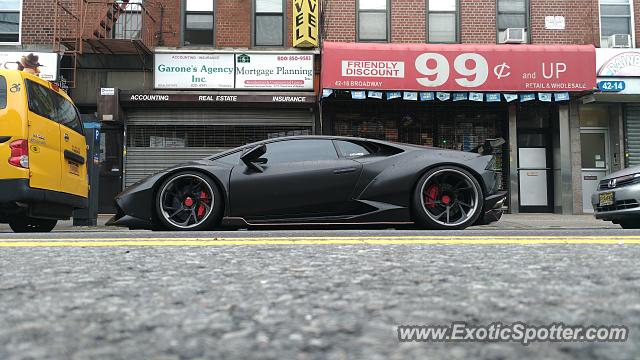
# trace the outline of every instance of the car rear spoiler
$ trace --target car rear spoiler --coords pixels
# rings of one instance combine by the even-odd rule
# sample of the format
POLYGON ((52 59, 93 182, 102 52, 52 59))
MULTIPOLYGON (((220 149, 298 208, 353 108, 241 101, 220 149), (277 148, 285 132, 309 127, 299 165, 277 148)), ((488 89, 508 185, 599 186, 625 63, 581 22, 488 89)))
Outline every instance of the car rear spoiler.
POLYGON ((486 139, 484 143, 472 149, 470 152, 475 153, 477 153, 481 155, 488 155, 493 154, 494 149, 506 143, 505 139, 501 137, 500 138, 488 139, 486 139))

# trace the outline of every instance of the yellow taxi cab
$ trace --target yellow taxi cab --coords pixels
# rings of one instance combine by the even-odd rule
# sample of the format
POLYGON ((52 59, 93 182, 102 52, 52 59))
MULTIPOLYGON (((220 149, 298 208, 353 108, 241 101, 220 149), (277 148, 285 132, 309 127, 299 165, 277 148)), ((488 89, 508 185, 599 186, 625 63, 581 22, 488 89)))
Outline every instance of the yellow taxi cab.
POLYGON ((24 72, 16 70, 0 70, 0 223, 8 223, 14 232, 48 232, 54 228, 58 220, 67 219, 71 216, 74 209, 88 207, 87 148, 79 112, 67 94, 56 85, 24 72))

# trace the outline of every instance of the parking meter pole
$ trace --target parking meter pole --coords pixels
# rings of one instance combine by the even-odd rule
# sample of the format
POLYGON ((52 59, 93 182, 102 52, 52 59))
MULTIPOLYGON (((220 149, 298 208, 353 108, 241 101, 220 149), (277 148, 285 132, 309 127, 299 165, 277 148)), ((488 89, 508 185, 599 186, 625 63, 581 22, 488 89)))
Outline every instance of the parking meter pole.
POLYGON ((75 210, 73 214, 73 226, 97 226, 99 190, 99 178, 100 124, 98 123, 85 123, 85 135, 88 148, 87 168, 90 187, 88 201, 88 208, 75 210))

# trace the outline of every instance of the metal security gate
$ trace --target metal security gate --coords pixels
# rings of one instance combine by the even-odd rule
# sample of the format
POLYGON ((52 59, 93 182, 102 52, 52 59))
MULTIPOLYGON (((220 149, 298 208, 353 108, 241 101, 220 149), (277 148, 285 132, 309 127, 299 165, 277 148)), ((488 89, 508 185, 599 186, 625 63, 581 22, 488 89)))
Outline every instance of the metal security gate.
POLYGON ((188 109, 180 108, 178 109, 130 109, 126 115, 126 151, 124 161, 124 184, 128 186, 145 177, 173 165, 210 156, 222 151, 249 143, 275 137, 313 134, 314 114, 308 109, 188 109))
POLYGON ((624 109, 625 122, 626 128, 625 133, 626 140, 627 166, 631 166, 640 165, 640 105, 634 104, 625 104, 624 109))

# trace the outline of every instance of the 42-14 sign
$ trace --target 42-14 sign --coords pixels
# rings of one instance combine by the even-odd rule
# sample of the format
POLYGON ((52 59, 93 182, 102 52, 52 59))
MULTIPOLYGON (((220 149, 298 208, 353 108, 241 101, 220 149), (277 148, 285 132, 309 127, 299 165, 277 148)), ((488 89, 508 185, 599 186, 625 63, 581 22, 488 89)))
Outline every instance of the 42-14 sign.
POLYGON ((598 82, 598 88, 600 91, 607 92, 619 92, 625 90, 626 86, 625 82, 623 81, 602 81, 598 82))

